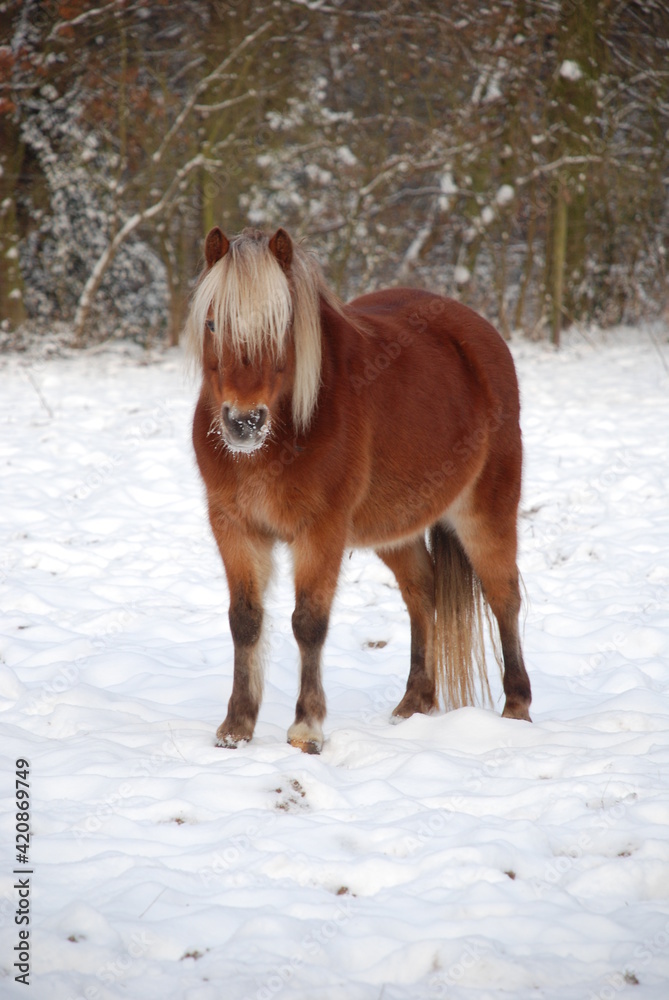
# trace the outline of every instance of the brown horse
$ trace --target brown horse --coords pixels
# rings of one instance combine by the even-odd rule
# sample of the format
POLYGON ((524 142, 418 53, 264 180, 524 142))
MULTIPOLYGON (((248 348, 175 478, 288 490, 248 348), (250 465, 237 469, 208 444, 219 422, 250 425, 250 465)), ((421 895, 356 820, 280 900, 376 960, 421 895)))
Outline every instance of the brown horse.
POLYGON ((455 301, 417 289, 399 288, 370 293, 344 306, 328 288, 315 261, 280 228, 271 238, 251 229, 230 240, 216 226, 205 241, 206 265, 194 294, 187 326, 187 344, 203 374, 193 429, 194 448, 207 493, 210 523, 224 563, 230 595, 229 620, 234 646, 234 678, 227 716, 216 733, 219 746, 233 747, 252 738, 264 687, 260 651, 264 593, 270 576, 274 544, 281 540, 293 549, 296 603, 291 623, 301 656, 301 685, 288 742, 311 754, 321 751, 326 708, 321 678, 321 656, 344 549, 371 546, 395 574, 411 619, 411 663, 406 692, 393 714, 403 718, 437 709, 440 691, 451 708, 473 702, 477 672, 483 692, 489 691, 482 653, 482 596, 498 621, 504 667, 505 717, 529 720, 531 693, 517 630, 520 600, 516 553, 522 457, 517 380, 511 354, 495 329, 472 310, 455 301))

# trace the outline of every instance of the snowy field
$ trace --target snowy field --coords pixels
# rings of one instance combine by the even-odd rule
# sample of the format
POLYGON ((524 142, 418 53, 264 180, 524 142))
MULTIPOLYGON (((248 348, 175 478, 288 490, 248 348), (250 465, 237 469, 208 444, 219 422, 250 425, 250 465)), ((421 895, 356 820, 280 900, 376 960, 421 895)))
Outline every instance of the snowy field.
POLYGON ((533 687, 532 725, 476 707, 390 725, 389 715, 404 689, 408 670, 409 624, 393 579, 371 553, 346 558, 325 652, 326 742, 321 757, 305 756, 285 743, 297 691, 297 655, 290 627, 292 596, 285 552, 270 596, 266 693, 253 743, 231 752, 213 746, 231 688, 232 650, 222 567, 209 532, 190 445, 190 420, 195 399, 177 352, 148 358, 128 346, 68 356, 1 359, 0 744, 3 766, 0 995, 49 1000, 495 1000, 667 1000, 669 981, 669 337, 661 328, 570 335, 562 352, 523 342, 513 345, 521 382, 526 453, 520 562, 528 598, 523 642, 533 687), (19 757, 30 762, 30 987, 15 984, 16 926, 14 771, 19 757))

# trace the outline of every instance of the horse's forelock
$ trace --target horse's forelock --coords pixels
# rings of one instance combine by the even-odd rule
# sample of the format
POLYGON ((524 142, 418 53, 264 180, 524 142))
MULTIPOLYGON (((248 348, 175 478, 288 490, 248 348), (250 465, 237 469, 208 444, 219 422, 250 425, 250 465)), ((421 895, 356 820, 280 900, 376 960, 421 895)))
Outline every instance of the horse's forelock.
POLYGON ((293 310, 291 291, 285 276, 276 260, 269 251, 266 238, 261 240, 256 233, 248 236, 244 234, 232 243, 228 255, 222 259, 221 278, 216 287, 212 301, 216 328, 221 337, 227 336, 231 345, 238 354, 247 353, 254 357, 268 351, 274 356, 282 356, 292 322, 293 310))
POLYGON ((247 230, 231 241, 228 252, 204 273, 193 296, 186 332, 186 347, 192 358, 200 363, 203 354, 205 325, 211 311, 214 322, 214 343, 220 353, 225 337, 234 350, 256 356, 268 351, 277 358, 283 354, 287 337, 292 330, 295 345, 296 365, 292 400, 293 420, 298 430, 306 430, 314 413, 320 384, 321 360, 321 296, 332 303, 336 300, 325 284, 317 264, 300 246, 294 244, 289 280, 269 248, 269 239, 258 231, 247 230))

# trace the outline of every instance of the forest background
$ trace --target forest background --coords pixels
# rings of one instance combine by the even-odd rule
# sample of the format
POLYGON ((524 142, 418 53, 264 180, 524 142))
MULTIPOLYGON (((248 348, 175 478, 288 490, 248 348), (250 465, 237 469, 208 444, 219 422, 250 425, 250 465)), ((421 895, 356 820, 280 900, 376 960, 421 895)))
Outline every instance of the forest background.
POLYGON ((344 299, 390 283, 416 284, 457 296, 492 318, 506 337, 515 329, 559 342, 560 330, 572 322, 620 323, 667 315, 669 222, 669 4, 664 0, 441 0, 180 0, 115 0, 105 3, 11 0, 0 4, 0 345, 16 345, 19 331, 33 339, 63 324, 78 345, 120 335, 146 344, 178 342, 206 231, 214 222, 233 233, 248 225, 269 229, 281 225, 316 249, 329 281, 344 299))

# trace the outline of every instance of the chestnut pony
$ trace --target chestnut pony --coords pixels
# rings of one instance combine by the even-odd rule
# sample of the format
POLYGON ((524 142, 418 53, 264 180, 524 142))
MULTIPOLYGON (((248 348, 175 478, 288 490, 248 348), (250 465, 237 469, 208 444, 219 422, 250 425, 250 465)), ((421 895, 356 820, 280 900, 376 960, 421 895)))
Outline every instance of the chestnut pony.
POLYGON ((411 618, 411 661, 406 692, 392 714, 403 718, 437 709, 441 693, 448 707, 472 703, 478 683, 490 694, 482 653, 482 604, 487 603, 498 622, 503 657, 504 717, 529 720, 530 684, 523 662, 518 627, 520 600, 516 553, 522 455, 517 381, 510 352, 495 328, 459 302, 420 290, 401 288, 372 292, 343 305, 327 286, 316 261, 281 228, 271 237, 250 229, 229 240, 217 226, 205 238, 205 267, 193 296, 187 327, 187 347, 201 365, 202 383, 193 423, 194 449, 207 494, 210 523, 224 563, 230 595, 229 620, 234 646, 234 679, 226 718, 217 731, 218 746, 235 747, 253 736, 264 684, 260 652, 264 597, 276 542, 288 543, 294 559, 295 607, 291 622, 301 657, 300 691, 288 741, 308 753, 321 752, 326 708, 321 678, 321 654, 345 548, 372 547, 395 575, 411 618))

